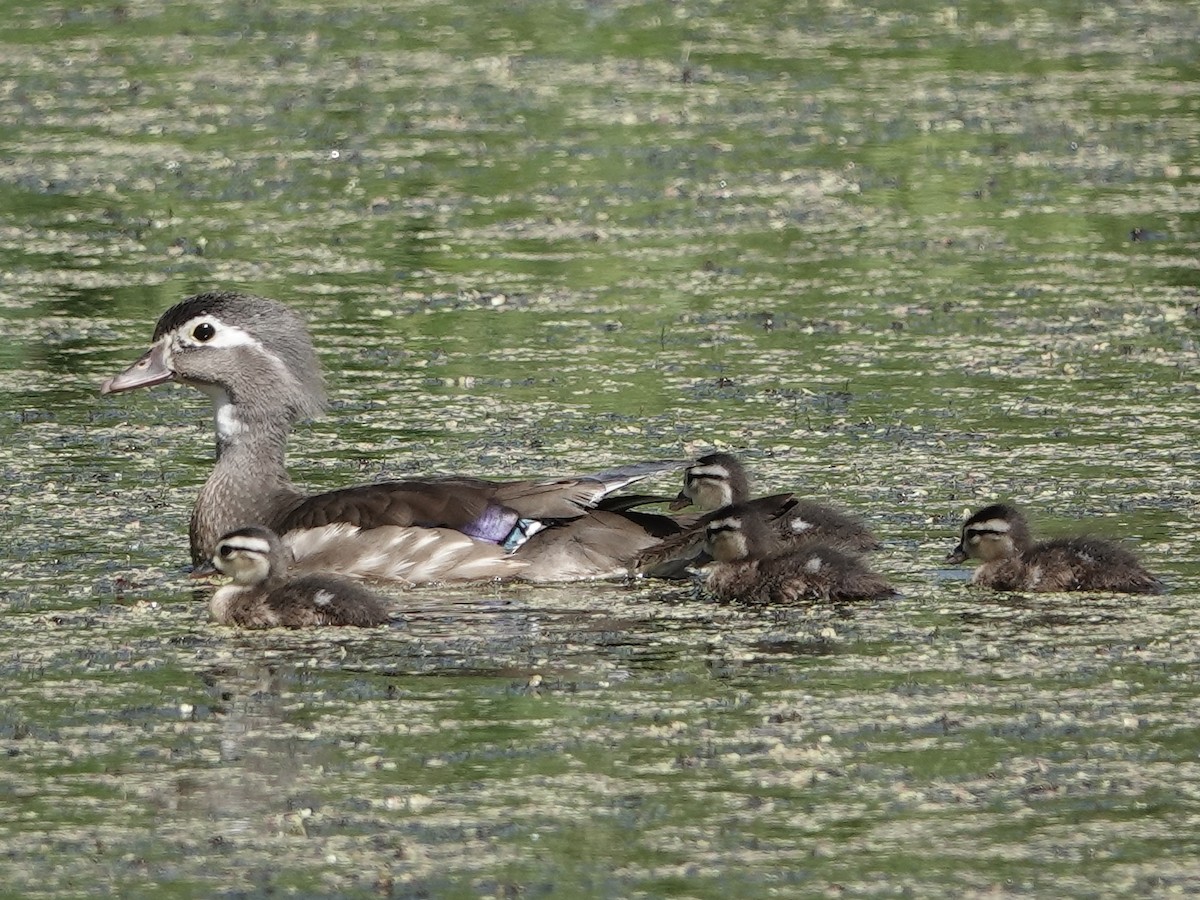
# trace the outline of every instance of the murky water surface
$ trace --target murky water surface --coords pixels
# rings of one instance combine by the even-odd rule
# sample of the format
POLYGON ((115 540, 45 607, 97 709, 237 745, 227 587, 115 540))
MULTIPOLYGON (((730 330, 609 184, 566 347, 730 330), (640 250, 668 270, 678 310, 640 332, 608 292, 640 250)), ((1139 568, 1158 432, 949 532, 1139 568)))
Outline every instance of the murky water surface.
POLYGON ((1030 4, 526 3, 468 7, 416 2, 349 7, 297 2, 0 4, 0 385, 3 389, 0 514, 2 854, 6 890, 32 897, 110 890, 126 896, 443 896, 1149 895, 1200 892, 1196 374, 1200 305, 1200 6, 1183 2, 1030 4), (212 625, 185 577, 187 513, 212 460, 209 409, 182 387, 100 398, 97 384, 141 353, 160 311, 187 294, 214 286, 256 290, 305 310, 327 369, 334 408, 294 438, 293 471, 313 489, 414 472, 541 476, 726 447, 744 454, 764 491, 795 489, 866 515, 888 545, 875 561, 904 591, 894 604, 785 610, 721 608, 664 583, 434 588, 399 595, 396 626, 366 633, 242 633, 212 625), (1164 597, 986 595, 941 563, 964 511, 999 497, 1024 502, 1044 534, 1085 529, 1129 541, 1171 585, 1164 597))

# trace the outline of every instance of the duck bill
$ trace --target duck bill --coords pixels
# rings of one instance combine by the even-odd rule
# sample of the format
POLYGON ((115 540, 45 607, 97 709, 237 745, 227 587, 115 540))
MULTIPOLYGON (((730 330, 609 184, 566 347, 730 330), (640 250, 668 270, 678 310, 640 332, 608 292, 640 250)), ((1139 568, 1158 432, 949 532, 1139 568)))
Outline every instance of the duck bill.
POLYGON ((692 501, 685 493, 680 492, 674 500, 671 501, 668 507, 670 511, 676 511, 691 505, 692 501))
POLYGON ((157 385, 170 380, 175 376, 167 361, 165 344, 157 343, 123 372, 104 381, 99 389, 102 395, 157 385))
POLYGON ((188 578, 197 580, 211 578, 220 575, 219 571, 211 561, 205 561, 194 566, 188 578))
POLYGON ((946 562, 950 564, 960 564, 967 560, 967 554, 961 543, 946 556, 946 562))

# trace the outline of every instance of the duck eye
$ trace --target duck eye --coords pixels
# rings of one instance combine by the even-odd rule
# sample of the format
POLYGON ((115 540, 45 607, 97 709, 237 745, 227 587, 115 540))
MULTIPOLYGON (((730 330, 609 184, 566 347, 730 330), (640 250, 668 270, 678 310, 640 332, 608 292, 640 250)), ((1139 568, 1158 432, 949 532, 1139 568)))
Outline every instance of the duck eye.
POLYGON ((204 322, 197 325, 193 330, 192 335, 198 341, 202 342, 207 342, 215 336, 216 330, 212 323, 204 322))
POLYGON ((223 558, 227 558, 234 554, 234 548, 229 545, 221 545, 218 549, 219 555, 223 558))

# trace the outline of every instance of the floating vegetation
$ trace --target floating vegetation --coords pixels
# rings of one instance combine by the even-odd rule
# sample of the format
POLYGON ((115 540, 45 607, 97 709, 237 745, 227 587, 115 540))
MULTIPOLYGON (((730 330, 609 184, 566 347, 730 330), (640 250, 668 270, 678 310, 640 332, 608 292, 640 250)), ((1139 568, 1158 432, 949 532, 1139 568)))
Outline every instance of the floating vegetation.
POLYGON ((6 4, 0 292, 0 475, 0 655, 6 888, 25 897, 71 894, 420 896, 1145 895, 1200 891, 1192 822, 1200 786, 1196 529, 1200 218, 1194 5, 927 7, 553 3, 472 10, 430 3, 340 4, 6 4), (764 493, 791 489, 862 514, 886 544, 871 563, 902 591, 891 603, 761 610, 707 602, 685 584, 437 587, 394 595, 403 611, 393 626, 362 633, 248 633, 214 625, 187 578, 187 515, 212 458, 209 404, 181 387, 101 399, 96 388, 146 345, 158 313, 187 294, 216 286, 260 291, 304 310, 329 376, 332 411, 297 430, 290 456, 295 477, 312 490, 415 472, 513 477, 589 471, 631 460, 737 450, 764 493), (1161 597, 990 595, 941 562, 966 511, 1001 498, 1023 503, 1046 536, 1089 529, 1130 545, 1169 586, 1161 597))

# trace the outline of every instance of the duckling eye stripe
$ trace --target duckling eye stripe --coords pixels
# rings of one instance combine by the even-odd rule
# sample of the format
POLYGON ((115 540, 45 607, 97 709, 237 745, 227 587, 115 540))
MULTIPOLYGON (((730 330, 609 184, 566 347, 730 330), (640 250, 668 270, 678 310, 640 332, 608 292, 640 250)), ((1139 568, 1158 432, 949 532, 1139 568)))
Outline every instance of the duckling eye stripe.
POLYGON ((712 522, 708 525, 707 530, 708 534, 713 534, 722 532, 741 531, 741 521, 738 519, 726 519, 712 522))
POLYGON ((994 519, 972 524, 967 529, 967 534, 1007 534, 1010 530, 1010 525, 1006 520, 1000 519, 994 519))
POLYGON ((269 553, 270 547, 268 542, 259 538, 245 537, 237 537, 221 542, 219 549, 222 555, 227 555, 232 552, 240 551, 265 555, 269 553))
POLYGON ((710 467, 694 467, 688 470, 687 474, 689 482, 695 480, 728 480, 730 476, 728 472, 724 467, 718 466, 710 467))

